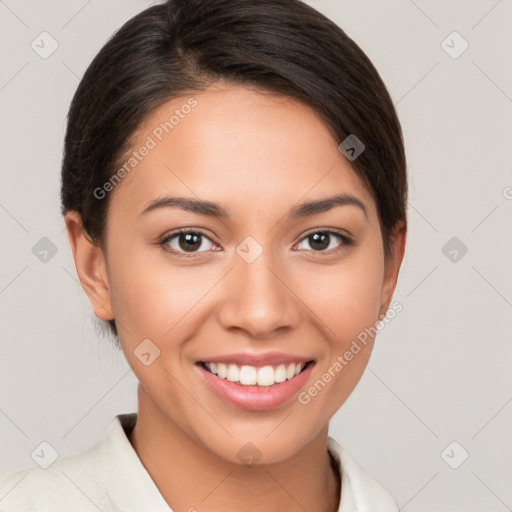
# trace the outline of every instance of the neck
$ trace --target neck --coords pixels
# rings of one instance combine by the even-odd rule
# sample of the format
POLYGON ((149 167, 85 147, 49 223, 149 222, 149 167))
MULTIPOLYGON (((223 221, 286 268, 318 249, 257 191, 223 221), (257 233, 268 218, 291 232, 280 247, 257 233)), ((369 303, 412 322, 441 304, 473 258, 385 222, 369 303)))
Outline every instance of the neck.
POLYGON ((233 463, 219 457, 190 436, 161 412, 139 385, 139 408, 136 425, 129 435, 130 442, 166 502, 173 510, 194 511, 207 510, 211 512, 235 510, 239 512, 248 512, 259 509, 270 512, 314 510, 324 512, 336 512, 339 506, 340 486, 340 477, 327 451, 327 427, 309 443, 287 460, 273 464, 249 466, 233 463))

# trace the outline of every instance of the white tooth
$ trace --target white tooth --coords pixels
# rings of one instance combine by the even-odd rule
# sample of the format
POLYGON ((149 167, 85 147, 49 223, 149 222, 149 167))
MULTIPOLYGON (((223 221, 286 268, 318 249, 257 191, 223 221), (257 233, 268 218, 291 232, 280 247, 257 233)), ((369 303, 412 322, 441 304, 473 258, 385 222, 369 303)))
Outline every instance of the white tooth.
POLYGON ((245 385, 256 385, 257 379, 257 372, 255 367, 245 365, 240 368, 239 380, 240 378, 240 384, 245 385))
POLYGON ((305 365, 300 363, 281 364, 275 368, 269 365, 259 368, 247 365, 239 366, 235 364, 211 363, 206 363, 206 367, 210 370, 211 373, 215 374, 222 379, 226 379, 231 382, 238 382, 242 385, 251 386, 249 385, 269 386, 289 380, 300 373, 305 365))
POLYGON ((238 382, 240 378, 240 371, 237 365, 233 364, 230 364, 228 368, 227 376, 227 380, 231 382, 238 382))
POLYGON ((224 379, 227 377, 228 370, 226 365, 221 363, 218 363, 217 366, 217 373, 219 378, 224 379))
POLYGON ((258 369, 257 375, 257 384, 260 386, 269 386, 275 384, 274 375, 274 370, 272 366, 265 366, 258 369))
POLYGON ((284 382, 286 379, 286 367, 284 364, 280 364, 275 371, 275 382, 280 383, 280 382, 284 382))

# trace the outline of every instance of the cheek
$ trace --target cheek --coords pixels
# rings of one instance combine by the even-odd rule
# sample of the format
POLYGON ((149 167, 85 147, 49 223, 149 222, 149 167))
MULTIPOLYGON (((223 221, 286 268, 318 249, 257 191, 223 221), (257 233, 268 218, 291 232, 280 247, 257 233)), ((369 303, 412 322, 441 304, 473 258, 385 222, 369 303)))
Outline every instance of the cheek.
POLYGON ((118 263, 114 266, 110 277, 112 283, 111 294, 116 320, 126 327, 125 338, 131 338, 131 344, 146 338, 161 342, 165 339, 190 336, 190 313, 200 305, 201 300, 220 278, 206 267, 180 267, 175 264, 167 263, 157 249, 150 251, 143 251, 138 255, 133 253, 128 257, 118 258, 118 263))
POLYGON ((378 318, 379 313, 384 269, 379 252, 365 249, 353 254, 339 265, 320 268, 303 278, 304 296, 308 297, 307 304, 328 327, 329 337, 337 340, 341 343, 345 343, 355 337, 368 326, 374 324, 378 318))
POLYGON ((180 394, 174 378, 180 378, 186 353, 180 349, 195 334, 198 324, 196 316, 201 307, 201 300, 218 279, 188 270, 179 270, 147 258, 144 263, 134 258, 125 258, 112 275, 112 280, 114 284, 112 298, 116 321, 124 327, 119 328, 122 349, 129 364, 141 384, 150 396, 162 398, 170 393, 174 404, 177 408, 186 406, 186 395, 180 394), (144 360, 145 353, 149 353, 148 359, 144 360))
POLYGON ((353 391, 365 370, 372 351, 375 332, 374 327, 378 317, 383 276, 383 265, 377 245, 374 251, 361 251, 357 256, 326 272, 325 268, 319 271, 315 281, 307 280, 310 285, 310 299, 309 306, 320 320, 325 339, 323 356, 316 370, 315 379, 298 396, 298 402, 304 406, 310 417, 316 417, 319 426, 327 417, 331 417, 347 399, 353 391), (311 286, 312 281, 317 285, 311 286))

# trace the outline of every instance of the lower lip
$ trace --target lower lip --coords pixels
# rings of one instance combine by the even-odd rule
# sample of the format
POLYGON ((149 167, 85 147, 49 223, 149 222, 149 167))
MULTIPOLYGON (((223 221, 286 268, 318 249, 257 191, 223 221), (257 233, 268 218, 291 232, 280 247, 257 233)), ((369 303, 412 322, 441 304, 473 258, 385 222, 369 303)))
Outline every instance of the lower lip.
POLYGON ((284 404, 294 397, 304 385, 310 374, 314 363, 309 363, 307 367, 299 374, 289 380, 269 386, 245 386, 222 379, 206 370, 201 364, 196 365, 209 386, 214 392, 230 404, 238 408, 251 411, 262 411, 274 409, 284 404))

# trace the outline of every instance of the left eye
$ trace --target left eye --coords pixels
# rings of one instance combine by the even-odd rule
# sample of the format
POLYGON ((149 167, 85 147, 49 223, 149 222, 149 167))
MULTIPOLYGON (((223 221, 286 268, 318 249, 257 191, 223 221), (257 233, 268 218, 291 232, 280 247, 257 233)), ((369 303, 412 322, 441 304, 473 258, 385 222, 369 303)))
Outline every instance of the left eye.
POLYGON ((318 232, 311 233, 304 238, 302 240, 299 244, 299 246, 304 242, 302 241, 307 241, 311 248, 307 250, 312 250, 316 252, 322 252, 333 249, 332 243, 334 238, 338 239, 338 246, 349 245, 351 242, 349 238, 339 233, 331 231, 316 231, 318 232))

